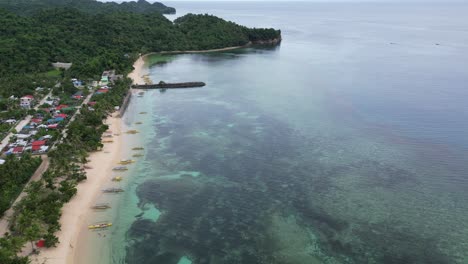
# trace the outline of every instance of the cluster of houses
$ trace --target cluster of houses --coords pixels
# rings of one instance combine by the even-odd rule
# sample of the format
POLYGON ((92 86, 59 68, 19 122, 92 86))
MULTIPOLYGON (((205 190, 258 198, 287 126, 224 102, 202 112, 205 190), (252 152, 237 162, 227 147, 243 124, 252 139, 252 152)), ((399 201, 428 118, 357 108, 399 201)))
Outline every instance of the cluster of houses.
POLYGON ((15 135, 15 141, 11 143, 6 147, 4 152, 6 155, 15 154, 21 154, 26 151, 30 151, 34 154, 39 154, 46 153, 49 149, 50 145, 49 142, 53 137, 50 133, 46 133, 52 130, 55 130, 61 127, 65 120, 68 119, 68 115, 61 113, 56 113, 52 118, 46 120, 40 115, 36 115, 19 133, 15 135), (44 134, 43 132, 46 132, 44 136, 37 138, 36 135, 41 132, 44 134))

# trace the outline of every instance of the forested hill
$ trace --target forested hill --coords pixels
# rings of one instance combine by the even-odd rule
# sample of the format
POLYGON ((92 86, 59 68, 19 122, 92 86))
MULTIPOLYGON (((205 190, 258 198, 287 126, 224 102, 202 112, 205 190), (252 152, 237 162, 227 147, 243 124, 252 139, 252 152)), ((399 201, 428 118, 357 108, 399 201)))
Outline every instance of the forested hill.
MULTIPOLYGON (((202 50, 244 45, 251 41, 265 40, 279 38, 281 34, 279 30, 269 29, 252 29, 241 26, 210 15, 195 15, 189 14, 178 19, 173 23, 159 13, 141 14, 125 12, 115 12, 100 14, 90 14, 67 8, 58 8, 41 11, 31 16, 20 16, 4 10, 0 12, 0 76, 9 76, 17 74, 45 72, 51 69, 51 61, 72 62, 73 66, 68 72, 82 78, 95 76, 105 69, 113 68, 121 72, 129 71, 138 53, 181 50, 202 50)), ((5 84, 0 82, 0 89, 5 84)))
POLYGON ((144 0, 138 0, 138 2, 133 1, 120 3, 110 2, 101 2, 94 0, 0 0, 0 7, 20 15, 30 15, 35 13, 40 10, 58 7, 64 7, 75 8, 83 12, 93 14, 113 12, 117 11, 120 12, 147 13, 159 12, 165 14, 173 14, 177 11, 174 8, 165 6, 164 4, 158 2, 150 3, 144 0))

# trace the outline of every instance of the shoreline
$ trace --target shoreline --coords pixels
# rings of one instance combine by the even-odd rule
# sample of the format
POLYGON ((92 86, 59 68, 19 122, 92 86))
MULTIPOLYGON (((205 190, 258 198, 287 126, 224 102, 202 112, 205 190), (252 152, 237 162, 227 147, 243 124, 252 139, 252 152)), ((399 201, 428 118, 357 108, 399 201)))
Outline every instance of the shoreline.
POLYGON ((142 55, 135 61, 133 66, 134 70, 127 75, 127 76, 133 80, 132 85, 141 85, 146 83, 145 78, 148 74, 148 68, 146 68, 146 57, 157 54, 165 55, 188 54, 198 54, 218 52, 235 50, 250 47, 254 43, 250 42, 245 45, 241 46, 236 46, 216 49, 202 50, 198 50, 176 51, 170 51, 152 52, 142 55))
MULTIPOLYGON (((77 193, 69 203, 65 204, 62 210, 62 215, 60 219, 61 230, 57 234, 60 243, 54 248, 45 248, 39 249, 39 254, 30 256, 31 263, 36 264, 40 264, 44 263, 51 264, 55 264, 74 263, 74 256, 83 253, 76 250, 79 239, 88 225, 86 221, 92 212, 90 208, 96 201, 101 192, 101 190, 105 184, 109 183, 112 175, 112 168, 117 164, 121 157, 122 141, 121 136, 113 136, 114 143, 109 144, 105 144, 102 151, 91 153, 89 157, 90 162, 86 164, 92 168, 86 170, 87 180, 81 183, 77 187, 77 193)), ((115 112, 112 116, 107 118, 105 122, 113 132, 121 134, 122 122, 115 112)))

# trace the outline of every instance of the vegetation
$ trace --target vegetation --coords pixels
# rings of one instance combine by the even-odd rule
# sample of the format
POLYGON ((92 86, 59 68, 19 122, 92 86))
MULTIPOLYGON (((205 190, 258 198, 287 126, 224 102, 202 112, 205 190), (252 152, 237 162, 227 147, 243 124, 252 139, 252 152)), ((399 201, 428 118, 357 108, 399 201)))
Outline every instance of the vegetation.
POLYGON ((22 17, 6 11, 0 11, 0 33, 2 37, 0 41, 0 76, 8 76, 14 73, 47 72, 51 70, 51 62, 61 61, 74 63, 67 75, 83 78, 94 78, 105 69, 115 69, 120 72, 129 72, 138 53, 166 51, 211 49, 243 45, 251 41, 280 37, 280 31, 272 29, 251 29, 208 15, 196 15, 190 14, 179 18, 173 23, 158 13, 145 14, 125 13, 110 13, 95 15, 82 13, 75 9, 61 8, 51 10, 41 11, 29 17, 22 17))
POLYGON ((5 164, 0 166, 0 216, 3 216, 4 212, 10 207, 12 203, 17 197, 22 190, 24 186, 41 163, 41 159, 37 157, 35 158, 30 155, 24 154, 21 160, 12 155, 7 157, 5 164))
POLYGON ((119 4, 114 2, 109 2, 105 3, 94 0, 33 0, 35 1, 27 0, 2 0, 0 3, 0 8, 4 8, 13 12, 25 15, 32 14, 38 11, 48 9, 53 6, 56 7, 62 7, 75 8, 83 12, 95 14, 111 12, 122 12, 145 13, 152 13, 157 12, 167 14, 173 14, 177 11, 172 7, 168 7, 158 2, 152 3, 142 0, 138 0, 138 2, 124 2, 119 4))

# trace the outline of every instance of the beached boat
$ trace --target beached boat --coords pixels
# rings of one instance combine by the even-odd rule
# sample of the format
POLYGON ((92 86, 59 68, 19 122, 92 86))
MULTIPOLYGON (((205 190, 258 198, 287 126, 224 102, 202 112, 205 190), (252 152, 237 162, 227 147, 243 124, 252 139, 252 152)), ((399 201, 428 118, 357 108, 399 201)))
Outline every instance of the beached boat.
POLYGON ((118 193, 123 192, 125 191, 121 188, 106 188, 108 189, 104 189, 103 192, 106 193, 118 193))
POLYGON ((92 206, 92 209, 108 209, 112 207, 107 203, 101 203, 99 204, 94 204, 96 205, 92 206))
POLYGON ((102 143, 112 143, 115 141, 111 140, 103 140, 102 143))
POLYGON ((125 160, 121 160, 118 164, 122 165, 126 165, 131 164, 135 162, 135 160, 127 159, 125 160))
POLYGON ((119 182, 123 180, 123 177, 119 176, 115 176, 117 177, 113 177, 112 180, 112 181, 117 182, 119 182))
POLYGON ((141 154, 136 154, 132 155, 132 157, 142 157, 145 155, 141 154))
POLYGON ((128 170, 128 168, 124 166, 116 166, 118 167, 114 167, 113 170, 116 171, 124 171, 128 170))
POLYGON ((102 229, 107 228, 112 226, 112 223, 110 222, 106 222, 104 223, 99 223, 87 226, 89 227, 87 228, 92 230, 95 229, 102 229))
POLYGON ((106 134, 102 136, 105 138, 111 138, 114 136, 111 134, 106 134))
POLYGON ((132 150, 144 150, 144 148, 142 147, 136 147, 132 148, 132 150))
POLYGON ((130 134, 136 134, 140 132, 136 130, 135 130, 130 130, 125 133, 130 134))

